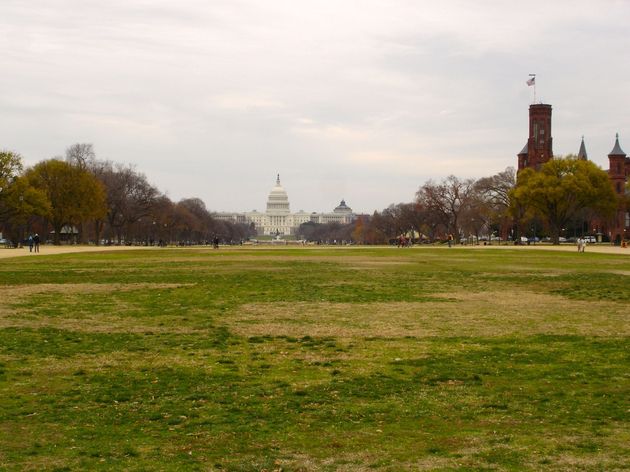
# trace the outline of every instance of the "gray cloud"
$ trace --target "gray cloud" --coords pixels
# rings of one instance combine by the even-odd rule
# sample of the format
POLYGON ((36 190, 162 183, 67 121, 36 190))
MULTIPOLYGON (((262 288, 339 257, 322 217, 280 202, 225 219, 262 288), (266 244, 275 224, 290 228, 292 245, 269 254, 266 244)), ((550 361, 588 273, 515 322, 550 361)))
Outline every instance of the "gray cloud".
POLYGON ((181 5, 168 1, 4 1, 0 6, 0 53, 4 65, 0 80, 0 146, 20 151, 30 163, 59 154, 73 142, 93 142, 99 157, 132 163, 172 197, 199 196, 213 209, 236 210, 261 209, 277 172, 281 173, 294 209, 329 210, 343 197, 357 210, 371 211, 397 201, 409 201, 421 183, 453 173, 462 177, 490 175, 512 165, 527 136, 527 112, 532 90, 523 83, 530 72, 538 73, 538 98, 554 105, 554 149, 557 155, 576 152, 583 133, 592 159, 604 168, 617 131, 630 149, 628 76, 630 68, 626 19, 630 17, 630 5, 620 1, 573 1, 508 3, 496 1, 467 2, 463 1, 427 2, 364 0, 330 1, 188 1, 181 5))

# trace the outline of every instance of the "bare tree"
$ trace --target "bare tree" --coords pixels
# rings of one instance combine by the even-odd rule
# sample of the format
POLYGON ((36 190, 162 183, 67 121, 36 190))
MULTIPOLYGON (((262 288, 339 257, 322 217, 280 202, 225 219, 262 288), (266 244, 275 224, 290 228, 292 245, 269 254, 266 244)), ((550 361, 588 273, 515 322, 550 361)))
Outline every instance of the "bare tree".
POLYGON ((191 224, 187 238, 198 243, 210 240, 213 226, 213 219, 206 207, 205 203, 200 198, 188 198, 180 201, 178 205, 188 211, 192 217, 191 224))
POLYGON ((506 211, 509 207, 510 203, 510 199, 509 195, 511 190, 516 186, 516 173, 514 167, 508 167, 503 171, 492 176, 479 179, 476 183, 476 187, 493 205, 506 211))
POLYGON ((93 148, 93 145, 89 143, 76 143, 67 148, 65 154, 65 160, 70 164, 78 167, 84 170, 89 168, 96 159, 96 155, 93 148))
POLYGON ((399 209, 399 217, 401 221, 400 226, 404 232, 412 231, 417 233, 420 239, 424 236, 432 237, 432 233, 431 228, 428 223, 428 215, 424 206, 417 202, 413 202, 411 203, 402 203, 398 205, 399 209))
POLYGON ((501 232, 502 237, 506 237, 513 224, 513 220, 510 214, 510 193, 516 184, 516 170, 512 167, 508 167, 504 171, 489 177, 485 177, 478 180, 476 184, 476 190, 484 204, 483 213, 489 225, 495 226, 501 232))
POLYGON ((104 169, 99 176, 106 188, 108 213, 107 218, 111 231, 115 232, 117 241, 119 245, 123 239, 124 230, 128 230, 130 226, 141 218, 150 215, 153 206, 158 195, 158 190, 148 182, 145 175, 137 172, 132 166, 125 166, 121 164, 115 164, 104 169))
POLYGON ((461 220, 464 214, 470 208, 474 194, 474 189, 475 181, 472 179, 461 180, 454 175, 450 175, 439 184, 429 181, 422 186, 416 194, 417 202, 426 208, 431 217, 435 219, 434 223, 438 223, 444 226, 445 229, 453 234, 457 241, 459 241, 461 228, 461 220))

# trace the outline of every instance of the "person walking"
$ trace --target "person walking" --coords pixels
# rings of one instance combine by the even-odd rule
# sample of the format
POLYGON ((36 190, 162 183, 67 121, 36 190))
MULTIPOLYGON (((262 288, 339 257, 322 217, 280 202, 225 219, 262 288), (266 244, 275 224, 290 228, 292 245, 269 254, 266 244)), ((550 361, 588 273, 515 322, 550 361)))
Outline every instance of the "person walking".
POLYGON ((33 246, 34 244, 33 235, 29 234, 28 241, 29 248, 29 252, 33 252, 33 246))
POLYGON ((450 234, 448 236, 448 247, 450 248, 452 245, 453 240, 453 236, 454 235, 450 234))
POLYGON ((35 253, 39 253, 40 243, 40 238, 37 232, 33 237, 33 240, 35 253))

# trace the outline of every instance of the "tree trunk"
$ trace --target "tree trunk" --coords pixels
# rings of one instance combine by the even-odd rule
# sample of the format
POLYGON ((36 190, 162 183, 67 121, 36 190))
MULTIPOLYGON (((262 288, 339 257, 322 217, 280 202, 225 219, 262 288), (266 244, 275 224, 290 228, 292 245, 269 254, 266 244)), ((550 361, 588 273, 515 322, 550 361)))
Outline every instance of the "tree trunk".
POLYGON ((86 238, 86 234, 84 234, 84 226, 83 222, 80 222, 78 225, 79 237, 79 241, 81 244, 85 244, 87 243, 86 238))
POLYGON ((55 245, 60 245, 60 239, 61 231, 63 227, 63 223, 59 224, 60 223, 52 223, 53 228, 54 232, 53 243, 55 245))
POLYGON ((94 221, 95 239, 96 239, 95 243, 98 247, 100 245, 101 233, 101 232, 103 228, 103 223, 102 221, 98 219, 94 221))

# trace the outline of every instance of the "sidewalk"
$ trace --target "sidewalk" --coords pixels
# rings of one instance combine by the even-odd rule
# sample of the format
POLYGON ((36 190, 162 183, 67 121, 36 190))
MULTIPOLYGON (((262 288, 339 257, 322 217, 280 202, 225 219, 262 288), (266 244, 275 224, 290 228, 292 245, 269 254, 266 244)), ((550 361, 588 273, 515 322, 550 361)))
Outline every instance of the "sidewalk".
POLYGON ((117 251, 146 249, 156 249, 156 247, 134 246, 93 246, 71 245, 66 246, 40 245, 40 253, 30 252, 28 246, 21 248, 0 248, 0 259, 15 257, 28 256, 34 257, 46 255, 64 254, 68 253, 117 251))

